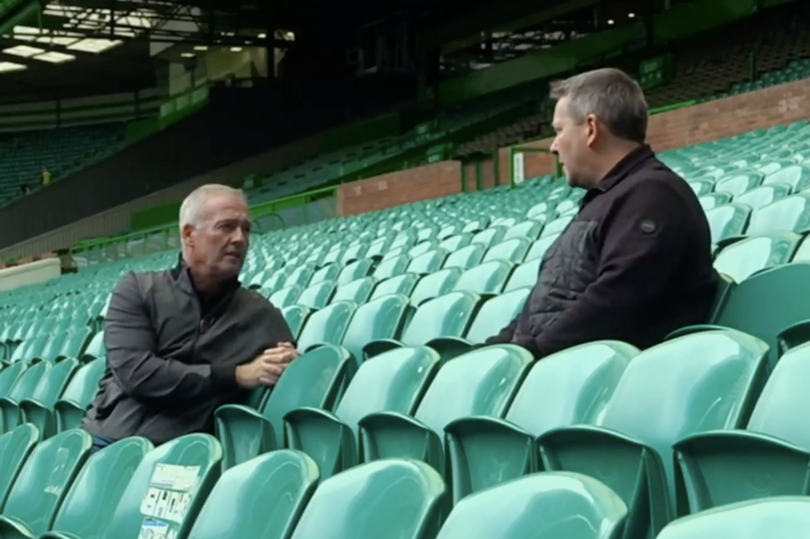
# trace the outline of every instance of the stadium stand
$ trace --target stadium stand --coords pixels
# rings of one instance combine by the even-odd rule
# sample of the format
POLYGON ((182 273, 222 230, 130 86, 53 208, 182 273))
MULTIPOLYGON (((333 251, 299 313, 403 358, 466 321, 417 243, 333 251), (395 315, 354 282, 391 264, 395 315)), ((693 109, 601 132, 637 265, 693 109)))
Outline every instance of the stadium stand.
MULTIPOLYGON (((716 268, 725 276, 709 324, 681 329, 647 351, 616 341, 589 342, 538 361, 513 344, 473 348, 517 315, 535 282, 546 251, 575 216, 584 193, 551 174, 510 176, 506 185, 476 185, 477 190, 408 203, 389 198, 383 210, 340 216, 316 209, 309 192, 311 223, 301 226, 257 226, 240 280, 281 308, 303 352, 274 387, 249 405, 222 406, 215 414, 216 434, 190 434, 158 447, 141 438, 124 439, 91 456, 92 438, 79 428, 106 368, 102 325, 113 286, 124 273, 166 269, 176 264, 180 237, 174 223, 108 241, 87 242, 63 257, 71 270, 57 278, 0 293, 0 537, 163 539, 558 539, 671 539, 799 537, 808 529, 810 442, 803 414, 810 347, 810 122, 780 113, 807 105, 800 102, 765 112, 768 128, 752 130, 746 117, 734 137, 694 137, 658 155, 694 188, 710 222, 716 268)), ((280 214, 296 193, 428 162, 498 153, 544 136, 549 113, 544 79, 413 117, 399 129, 359 142, 352 138, 291 157, 278 167, 256 168, 241 183, 264 220, 280 214)), ((726 99, 810 77, 806 3, 795 2, 724 27, 733 39, 713 30, 671 49, 675 76, 647 93, 654 108, 726 99)), ((39 184, 44 165, 57 181, 122 147, 121 123, 10 135, 0 145, 0 198, 18 197, 21 183, 39 184)))
POLYGON ((810 124, 802 121, 661 153, 661 158, 688 180, 706 207, 717 252, 716 267, 729 277, 709 326, 683 329, 666 342, 642 352, 619 342, 596 342, 570 349, 535 363, 527 352, 510 344, 469 350, 518 313, 534 281, 544 252, 572 218, 583 192, 547 176, 478 192, 447 197, 255 236, 241 279, 281 307, 304 351, 260 407, 226 406, 217 411, 217 437, 193 434, 155 449, 135 438, 89 458, 90 438, 76 428, 93 395, 105 363, 100 327, 111 287, 123 272, 167 268, 176 260, 176 250, 96 264, 43 284, 16 289, 2 294, 0 400, 3 422, 0 526, 13 526, 31 538, 50 530, 77 535, 129 537, 143 529, 143 501, 156 468, 183 465, 197 470, 187 510, 147 526, 194 530, 190 537, 219 537, 232 531, 265 538, 266 516, 241 508, 225 519, 224 500, 263 495, 278 517, 272 525, 299 538, 381 537, 380 526, 394 526, 407 537, 488 537, 509 522, 507 539, 522 537, 541 518, 555 518, 567 537, 640 537, 696 537, 699 529, 730 525, 719 517, 767 510, 791 512, 806 503, 805 478, 810 452, 800 415, 803 374, 807 370, 810 268, 805 234, 810 228, 810 169, 807 165, 810 124), (598 535, 587 533, 565 515, 600 523, 598 535), (47 485, 59 487, 60 497, 32 503, 47 485), (90 522, 80 517, 87 507, 103 508, 103 518, 90 522), (113 482, 109 492, 92 487, 101 475, 113 482), (515 512, 504 505, 525 503, 537 510, 515 512), (63 463, 55 474, 50 464, 58 453, 63 463))
POLYGON ((40 131, 16 134, 0 139, 0 206, 24 195, 21 190, 23 184, 33 191, 43 185, 43 168, 51 174, 50 181, 58 181, 82 168, 106 158, 122 148, 124 144, 124 130, 121 124, 65 128, 56 130, 40 131))

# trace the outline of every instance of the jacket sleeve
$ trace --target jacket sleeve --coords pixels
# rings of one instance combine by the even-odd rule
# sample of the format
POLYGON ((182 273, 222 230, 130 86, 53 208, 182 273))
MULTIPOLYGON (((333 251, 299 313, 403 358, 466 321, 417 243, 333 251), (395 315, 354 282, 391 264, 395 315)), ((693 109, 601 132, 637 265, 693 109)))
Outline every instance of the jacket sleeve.
POLYGON ((297 348, 297 342, 290 329, 281 311, 268 301, 268 316, 266 316, 267 326, 267 335, 271 336, 272 343, 270 347, 275 347, 282 342, 288 342, 297 348))
POLYGON ((156 353, 157 340, 147 305, 143 298, 135 274, 130 274, 121 279, 114 290, 105 320, 105 332, 104 336, 108 364, 115 381, 128 396, 150 403, 161 404, 193 403, 205 400, 216 394, 237 389, 234 368, 225 369, 205 364, 188 364, 178 361, 159 357, 156 353))
POLYGON ((668 186, 651 179, 640 183, 617 208, 602 232, 603 239, 597 278, 583 292, 570 307, 561 312, 533 336, 519 339, 516 343, 528 349, 538 358, 584 343, 602 339, 623 339, 634 324, 638 324, 649 309, 664 307, 655 304, 667 287, 672 275, 677 271, 682 254, 686 252, 688 239, 683 232, 683 214, 675 192, 668 186))

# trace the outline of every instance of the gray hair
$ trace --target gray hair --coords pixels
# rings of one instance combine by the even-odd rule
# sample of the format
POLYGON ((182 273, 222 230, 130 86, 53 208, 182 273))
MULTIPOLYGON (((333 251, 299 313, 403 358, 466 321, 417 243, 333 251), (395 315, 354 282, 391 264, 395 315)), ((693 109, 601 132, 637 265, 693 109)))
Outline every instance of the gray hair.
POLYGON ((569 97, 569 113, 576 122, 583 122, 589 114, 593 114, 617 137, 634 142, 641 143, 645 142, 648 118, 648 107, 643 91, 637 82, 620 70, 612 68, 605 68, 582 73, 564 80, 552 83, 550 93, 551 99, 558 100, 564 97, 569 97))
POLYGON ((203 209, 208 199, 213 196, 226 195, 237 196, 247 203, 246 198, 242 190, 219 184, 206 184, 192 191, 184 200, 180 208, 179 217, 179 225, 181 233, 185 225, 189 224, 197 226, 201 223, 203 209))

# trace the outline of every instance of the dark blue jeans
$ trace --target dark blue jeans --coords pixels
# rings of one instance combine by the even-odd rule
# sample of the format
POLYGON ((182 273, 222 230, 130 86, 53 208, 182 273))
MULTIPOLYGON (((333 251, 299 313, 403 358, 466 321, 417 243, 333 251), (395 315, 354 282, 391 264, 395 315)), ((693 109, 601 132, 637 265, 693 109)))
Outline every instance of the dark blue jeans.
POLYGON ((106 437, 93 435, 93 445, 91 449, 91 454, 95 453, 100 450, 110 445, 116 441, 106 437))

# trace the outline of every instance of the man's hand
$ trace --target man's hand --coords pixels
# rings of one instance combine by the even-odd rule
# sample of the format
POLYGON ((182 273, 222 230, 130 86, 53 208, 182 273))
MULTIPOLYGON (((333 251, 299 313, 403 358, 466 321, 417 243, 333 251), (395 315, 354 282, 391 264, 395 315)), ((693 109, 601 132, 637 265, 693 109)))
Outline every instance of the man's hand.
POLYGON ((276 348, 266 350, 259 356, 251 362, 236 368, 236 380, 239 385, 247 389, 252 389, 261 385, 269 386, 276 384, 286 366, 300 354, 290 343, 280 343, 276 348))

